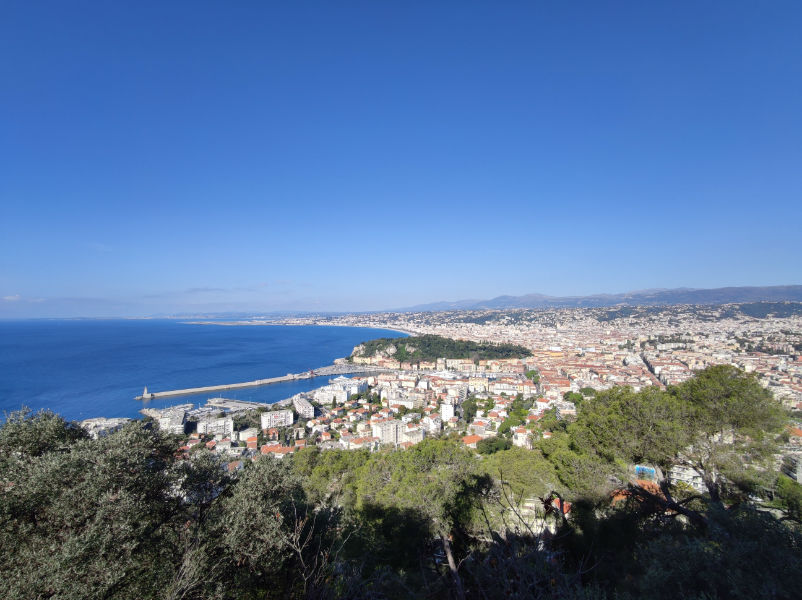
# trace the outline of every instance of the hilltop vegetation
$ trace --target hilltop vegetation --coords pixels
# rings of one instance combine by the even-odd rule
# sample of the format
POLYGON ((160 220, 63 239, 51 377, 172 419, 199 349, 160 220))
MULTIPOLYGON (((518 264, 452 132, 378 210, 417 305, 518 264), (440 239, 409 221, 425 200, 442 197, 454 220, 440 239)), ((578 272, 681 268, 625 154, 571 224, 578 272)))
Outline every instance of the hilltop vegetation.
POLYGON ((455 438, 429 439, 405 451, 324 451, 312 446, 282 460, 262 457, 238 472, 225 469, 218 456, 199 448, 184 460, 175 450, 183 441, 137 421, 98 441, 89 439, 81 429, 51 413, 13 413, 0 429, 0 598, 338 599, 487 599, 516 598, 607 599, 789 599, 797 597, 802 568, 802 486, 774 471, 773 456, 785 430, 785 413, 756 380, 730 367, 716 367, 671 390, 621 388, 585 397, 575 422, 554 421, 552 438, 538 441, 533 450, 501 448, 481 458, 455 438), (667 474, 675 465, 693 465, 705 482, 702 494, 672 482, 667 474), (635 481, 631 466, 650 463, 658 474, 654 482, 635 481))
POLYGON ((351 358, 356 356, 369 357, 390 357, 401 362, 433 362, 440 358, 472 359, 476 360, 518 358, 531 356, 531 352, 522 346, 506 343, 495 344, 488 342, 481 343, 470 341, 456 340, 435 335, 428 334, 420 336, 407 338, 380 338, 365 342, 356 348, 351 358))

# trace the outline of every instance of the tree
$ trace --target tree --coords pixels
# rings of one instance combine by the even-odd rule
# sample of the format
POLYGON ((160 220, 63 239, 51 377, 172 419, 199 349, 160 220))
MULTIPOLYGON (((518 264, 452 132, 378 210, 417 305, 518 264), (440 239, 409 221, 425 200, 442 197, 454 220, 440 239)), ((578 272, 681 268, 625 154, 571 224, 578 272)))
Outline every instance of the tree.
POLYGON ((547 460, 539 450, 528 450, 518 447, 511 447, 488 456, 480 463, 483 471, 494 478, 498 483, 510 486, 511 497, 517 499, 543 497, 554 491, 564 493, 565 489, 560 481, 553 464, 547 460))
POLYGON ((481 454, 486 455, 490 455, 503 450, 507 450, 512 447, 512 443, 508 439, 501 437, 491 437, 480 440, 477 444, 477 451, 481 454))
POLYGON ((753 491, 754 482, 760 479, 756 472, 771 466, 776 447, 775 441, 787 420, 781 405, 755 378, 730 365, 717 365, 699 372, 696 376, 671 390, 671 395, 686 405, 687 410, 680 418, 680 422, 689 427, 692 434, 691 444, 674 454, 673 463, 689 467, 700 475, 713 502, 720 503, 723 494, 746 493, 753 491))
POLYGON ((0 429, 0 462, 12 456, 31 457, 37 457, 47 452, 67 448, 77 441, 88 438, 87 433, 76 423, 68 422, 60 416, 50 411, 44 410, 34 413, 28 408, 24 407, 19 410, 6 415, 6 421, 0 429))
POLYGON ((36 448, 36 456, 26 455, 10 469, 4 470, 0 498, 0 567, 3 573, 3 598, 58 597, 66 598, 107 597, 137 598, 157 596, 170 579, 177 559, 172 548, 178 543, 182 510, 180 499, 173 493, 179 483, 172 470, 176 439, 136 422, 109 436, 96 440, 80 439, 65 448, 63 430, 51 416, 16 421, 3 426, 0 438, 27 439, 27 448, 36 448))
POLYGON ((688 598, 777 599, 790 600, 799 596, 798 582, 802 574, 799 552, 802 547, 802 535, 770 516, 745 507, 730 511, 713 511, 710 516, 711 525, 703 535, 684 531, 671 531, 636 543, 636 557, 629 577, 622 577, 623 588, 636 598, 652 598, 656 600, 673 600, 679 596, 688 598), (759 565, 755 565, 755 556, 760 556, 759 565))
POLYGON ((706 486, 710 501, 721 507, 723 496, 742 500, 761 486, 769 486, 775 437, 780 431, 785 418, 780 404, 750 376, 733 367, 725 365, 712 367, 700 372, 692 379, 666 392, 650 387, 636 393, 626 387, 601 392, 584 403, 575 422, 568 428, 572 449, 588 456, 595 455, 620 469, 634 463, 647 463, 656 466, 660 495, 634 483, 630 491, 655 507, 684 515, 700 526, 707 520, 699 511, 692 511, 671 496, 671 470, 677 466, 687 467, 698 474, 706 486))
POLYGON ((673 464, 674 457, 691 442, 690 426, 687 408, 676 398, 654 387, 646 388, 638 393, 627 387, 617 387, 599 393, 596 397, 589 399, 582 405, 576 422, 568 427, 573 445, 585 453, 594 453, 611 462, 656 464, 667 469, 673 464))
POLYGON ((802 485, 784 475, 780 474, 777 481, 776 490, 776 495, 778 503, 786 512, 789 518, 802 524, 802 485))
POLYGON ((402 511, 414 511, 423 516, 430 534, 440 538, 445 552, 458 597, 465 597, 452 547, 451 540, 457 529, 468 520, 477 500, 476 489, 476 461, 473 455, 459 444, 445 440, 426 440, 403 452, 387 452, 376 455, 360 469, 358 488, 358 507, 364 510, 379 506, 402 511))
POLYGON ((557 431, 564 430, 566 426, 566 422, 558 417, 557 410, 556 408, 552 408, 543 412, 540 419, 537 423, 540 429, 546 431, 557 431))
POLYGON ((463 415, 463 419, 468 423, 472 422, 477 412, 477 407, 476 398, 470 395, 462 404, 463 415))
POLYGON ((208 519, 204 537, 211 544, 206 553, 207 572, 214 575, 213 580, 221 581, 236 594, 235 590, 284 590, 284 594, 289 596, 297 557, 294 550, 291 537, 297 522, 306 515, 306 502, 300 478, 292 472, 290 464, 268 457, 262 457, 245 470, 236 485, 216 503, 208 519))
POLYGON ((551 438, 540 441, 537 447, 554 467, 556 473, 570 500, 582 499, 594 503, 609 504, 610 493, 616 488, 616 480, 621 481, 624 470, 621 466, 605 460, 594 452, 584 452, 574 444, 569 433, 557 430, 552 434, 551 438))

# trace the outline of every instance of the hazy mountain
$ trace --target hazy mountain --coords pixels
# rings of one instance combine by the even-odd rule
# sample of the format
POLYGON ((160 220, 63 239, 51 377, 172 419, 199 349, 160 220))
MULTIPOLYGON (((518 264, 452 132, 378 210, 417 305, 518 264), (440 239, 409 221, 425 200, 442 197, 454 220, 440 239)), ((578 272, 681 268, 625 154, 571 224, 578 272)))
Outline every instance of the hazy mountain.
POLYGON ((710 289, 679 288, 673 289, 655 289, 635 291, 617 294, 601 294, 586 296, 557 297, 534 293, 521 296, 504 295, 488 300, 465 300, 450 302, 443 301, 419 305, 402 309, 399 311, 410 312, 485 309, 584 307, 597 307, 621 305, 719 304, 767 301, 802 301, 802 285, 754 287, 729 287, 710 289))

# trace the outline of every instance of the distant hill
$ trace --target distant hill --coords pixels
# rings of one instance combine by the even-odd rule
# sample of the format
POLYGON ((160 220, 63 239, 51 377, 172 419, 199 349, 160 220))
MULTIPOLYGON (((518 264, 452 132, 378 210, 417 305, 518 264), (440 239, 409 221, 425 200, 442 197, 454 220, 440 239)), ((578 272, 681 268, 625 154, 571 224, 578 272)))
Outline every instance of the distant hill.
POLYGON ((419 362, 424 361, 433 362, 440 358, 456 358, 465 359, 470 358, 478 360, 489 359, 519 358, 531 356, 531 352, 522 346, 506 343, 497 344, 489 342, 479 342, 456 340, 435 335, 429 334, 420 336, 407 338, 380 338, 364 342, 355 348, 350 358, 359 357, 389 357, 402 362, 419 362))
POLYGON ((802 301, 802 285, 783 286, 753 287, 729 287, 710 289, 697 289, 687 288, 643 290, 617 294, 602 294, 587 296, 556 297, 533 293, 521 296, 501 296, 488 300, 466 300, 451 302, 437 302, 399 309, 403 312, 415 312, 484 309, 598 307, 622 305, 637 306, 683 304, 720 304, 771 301, 802 301))

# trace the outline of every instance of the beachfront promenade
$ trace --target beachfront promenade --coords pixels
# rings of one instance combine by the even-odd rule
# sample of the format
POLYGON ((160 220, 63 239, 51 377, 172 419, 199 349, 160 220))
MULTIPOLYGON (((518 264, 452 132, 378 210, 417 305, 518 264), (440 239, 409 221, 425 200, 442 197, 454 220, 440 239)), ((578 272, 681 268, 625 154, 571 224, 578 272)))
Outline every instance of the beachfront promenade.
POLYGON ((259 386, 298 380, 309 379, 314 377, 362 373, 389 370, 378 367, 372 367, 367 369, 363 366, 344 364, 335 364, 295 374, 291 373, 283 376, 238 383, 174 390, 158 392, 148 392, 146 387, 141 396, 137 396, 135 400, 147 400, 178 396, 204 393, 259 386))

